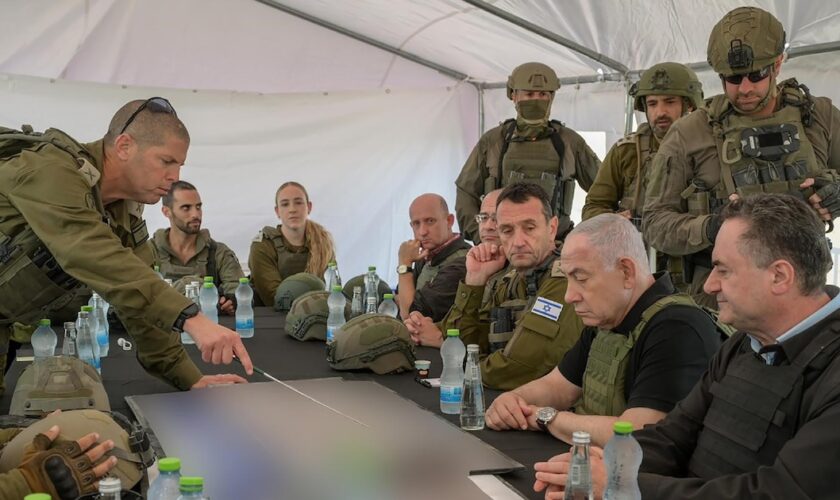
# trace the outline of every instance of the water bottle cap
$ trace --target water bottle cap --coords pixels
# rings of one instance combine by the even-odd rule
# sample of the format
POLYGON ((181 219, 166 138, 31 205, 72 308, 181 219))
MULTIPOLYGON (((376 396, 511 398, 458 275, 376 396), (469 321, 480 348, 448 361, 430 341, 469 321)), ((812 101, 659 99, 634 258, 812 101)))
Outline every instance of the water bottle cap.
POLYGON ((331 267, 337 267, 337 265, 336 261, 332 260, 333 261, 329 261, 328 266, 331 267))
POLYGON ((154 265, 153 267, 154 271, 159 272, 160 270, 160 266, 158 265, 154 265))
POLYGON ((332 291, 335 292, 341 292, 343 289, 344 288, 340 285, 333 285, 332 287, 332 291))
POLYGON ((203 489, 203 478, 201 477, 185 476, 180 477, 179 488, 182 493, 187 492, 201 492, 203 489))
POLYGON ((24 500, 51 500, 51 496, 49 494, 43 493, 32 493, 32 494, 25 495, 24 500))
POLYGON ((76 327, 76 326, 75 322, 65 322, 64 324, 64 328, 67 329, 75 329, 76 327))
POLYGON ((374 266, 369 266, 368 269, 368 271, 375 271, 376 269, 376 267, 374 266))
POLYGON ((633 427, 632 423, 624 421, 618 421, 614 423, 614 431, 616 434, 627 435, 632 433, 633 427))
POLYGON ((476 344, 468 344, 467 347, 467 352, 475 352, 475 353, 479 352, 479 346, 476 344))
POLYGON ((39 320, 39 325, 42 326, 51 326, 51 320, 46 318, 39 320))
POLYGON ((247 284, 249 283, 249 279, 247 277, 243 277, 239 279, 239 283, 242 284, 247 284))
POLYGON ((85 305, 81 307, 81 311, 87 312, 91 312, 93 311, 93 307, 89 305, 85 305))
POLYGON ((203 285, 204 288, 206 288, 210 289, 214 287, 214 284, 211 282, 205 282, 203 285))
POLYGON ((213 277, 211 276, 205 276, 204 279, 205 284, 207 282, 213 283, 214 281, 213 277))
POLYGON ((573 434, 573 444, 588 444, 592 441, 590 435, 588 432, 580 431, 574 431, 573 434))
POLYGON ((159 471, 164 472, 175 472, 180 470, 181 466, 181 462, 179 458, 173 457, 167 457, 159 460, 158 465, 159 471))
POLYGON ((360 286, 354 286, 353 290, 354 292, 354 294, 359 293, 361 293, 362 289, 362 287, 360 286))
POLYGON ((460 332, 459 329, 448 329, 446 333, 447 337, 458 337, 460 336, 460 332))
POLYGON ((99 492, 103 494, 119 493, 121 490, 121 482, 119 478, 110 476, 100 479, 99 484, 99 492))
POLYGON ((387 293, 383 295, 384 300, 385 299, 392 299, 393 301, 394 295, 391 293, 387 293))

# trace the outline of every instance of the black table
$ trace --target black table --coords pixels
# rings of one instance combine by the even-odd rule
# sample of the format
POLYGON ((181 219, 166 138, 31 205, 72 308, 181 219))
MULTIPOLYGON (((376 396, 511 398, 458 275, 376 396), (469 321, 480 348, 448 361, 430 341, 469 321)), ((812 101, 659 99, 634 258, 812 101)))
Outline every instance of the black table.
MULTIPOLYGON (((282 380, 340 377, 349 380, 373 380, 458 426, 460 421, 457 415, 440 414, 438 390, 427 388, 417 383, 414 372, 382 376, 369 372, 349 372, 332 370, 326 361, 325 345, 321 342, 300 342, 283 333, 284 316, 267 307, 255 307, 255 337, 243 340, 255 366, 282 380)), ((541 499, 544 495, 533 492, 533 464, 568 450, 569 446, 541 432, 519 431, 497 432, 486 429, 473 433, 477 437, 526 466, 526 471, 507 474, 500 477, 527 498, 541 499)), ((101 361, 104 385, 111 401, 112 409, 129 416, 131 412, 124 398, 135 395, 175 392, 174 388, 146 373, 135 358, 136 350, 124 351, 117 344, 118 335, 111 334, 110 355, 101 361)), ((236 373, 245 376, 244 372, 238 364, 216 366, 203 363, 199 350, 193 345, 187 345, 187 352, 205 374, 236 373)), ((6 376, 7 393, 0 399, 0 412, 8 414, 14 385, 20 373, 28 363, 15 362, 6 376)), ((439 377, 442 366, 439 350, 420 346, 417 350, 417 358, 432 360, 431 377, 439 377)), ((500 392, 487 389, 484 404, 489 405, 500 392)), ((221 324, 233 327, 233 317, 221 316, 221 324)), ((263 377, 255 373, 251 381, 265 381, 263 377)), ((18 355, 25 355, 28 351, 22 350, 18 355)))

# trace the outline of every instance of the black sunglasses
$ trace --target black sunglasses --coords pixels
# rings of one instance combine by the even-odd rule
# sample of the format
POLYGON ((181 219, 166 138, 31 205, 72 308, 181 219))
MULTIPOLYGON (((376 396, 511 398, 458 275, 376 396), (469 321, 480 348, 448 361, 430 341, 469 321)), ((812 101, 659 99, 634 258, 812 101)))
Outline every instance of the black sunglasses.
POLYGON ((152 97, 143 102, 130 116, 118 135, 123 134, 135 119, 144 109, 148 109, 150 112, 171 114, 177 116, 177 114, 171 104, 167 99, 160 97, 152 97))
POLYGON ((729 75, 729 76, 720 75, 721 79, 733 85, 740 85, 745 76, 751 83, 757 83, 765 79, 770 75, 773 66, 772 64, 765 67, 760 70, 751 72, 746 74, 729 75))

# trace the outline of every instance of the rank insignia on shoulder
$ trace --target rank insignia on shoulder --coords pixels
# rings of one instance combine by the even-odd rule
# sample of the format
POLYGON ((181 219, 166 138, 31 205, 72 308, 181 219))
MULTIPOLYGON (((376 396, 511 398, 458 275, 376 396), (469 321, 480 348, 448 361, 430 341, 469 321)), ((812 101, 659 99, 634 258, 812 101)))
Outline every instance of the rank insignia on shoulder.
POLYGON ((552 265, 551 272, 551 277, 561 277, 565 278, 566 276, 562 269, 561 268, 561 264, 559 259, 556 259, 552 265))
POLYGON ((553 321, 557 321, 563 309, 563 304, 538 296, 531 310, 532 313, 539 315, 552 320, 553 321))

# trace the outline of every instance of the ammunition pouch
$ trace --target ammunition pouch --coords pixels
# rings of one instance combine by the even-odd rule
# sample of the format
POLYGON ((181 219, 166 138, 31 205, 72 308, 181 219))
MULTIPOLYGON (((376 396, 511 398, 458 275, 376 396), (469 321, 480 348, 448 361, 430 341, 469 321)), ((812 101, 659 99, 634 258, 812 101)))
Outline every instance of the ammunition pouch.
POLYGON ((711 248, 696 253, 687 255, 683 257, 683 274, 686 283, 692 283, 696 267, 702 267, 708 269, 712 269, 711 248))
POLYGON ((490 353, 503 350, 506 346, 513 336, 515 328, 525 313, 528 304, 528 300, 518 299, 514 299, 503 302, 499 307, 492 308, 490 312, 491 320, 489 335, 488 336, 490 353))

